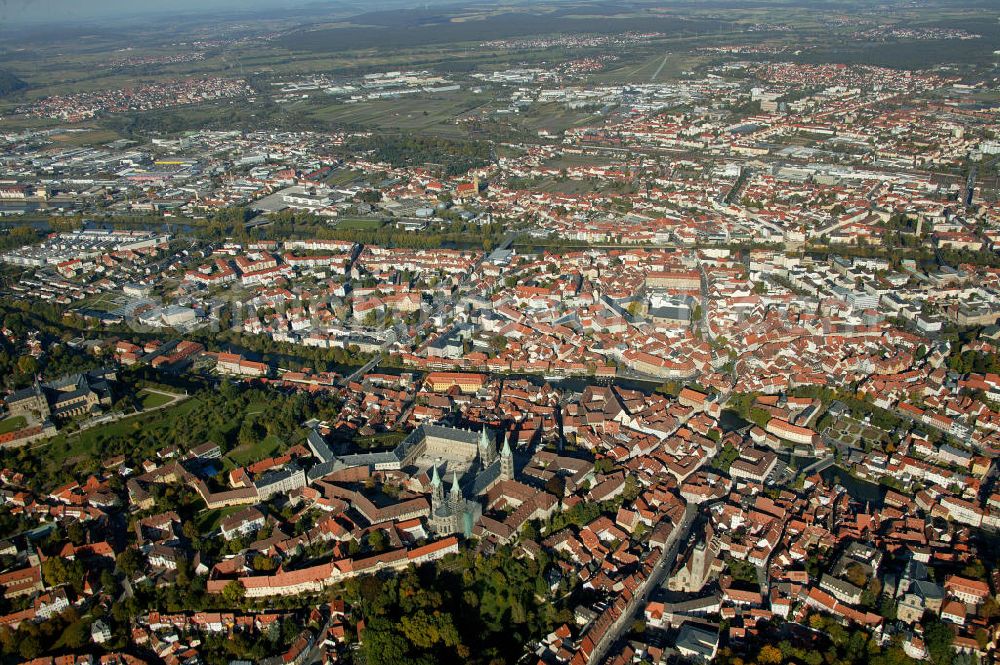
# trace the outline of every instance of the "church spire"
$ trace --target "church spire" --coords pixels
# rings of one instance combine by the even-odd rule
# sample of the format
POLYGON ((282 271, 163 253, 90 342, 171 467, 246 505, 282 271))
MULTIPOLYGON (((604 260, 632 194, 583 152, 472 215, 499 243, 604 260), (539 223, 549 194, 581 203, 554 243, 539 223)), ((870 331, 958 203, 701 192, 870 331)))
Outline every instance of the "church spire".
POLYGON ((450 491, 452 498, 461 498, 461 491, 458 480, 457 471, 453 471, 452 486, 450 491))
POLYGON ((513 454, 509 441, 509 432, 505 436, 502 450, 500 456, 500 476, 502 480, 513 480, 515 475, 513 454))
POLYGON ((497 454, 495 445, 491 440, 485 425, 484 425, 481 432, 479 447, 479 455, 482 466, 487 467, 496 460, 497 454))
POLYGON ((443 483, 438 471, 436 463, 433 467, 431 482, 432 496, 432 509, 436 511, 443 504, 445 497, 443 483))

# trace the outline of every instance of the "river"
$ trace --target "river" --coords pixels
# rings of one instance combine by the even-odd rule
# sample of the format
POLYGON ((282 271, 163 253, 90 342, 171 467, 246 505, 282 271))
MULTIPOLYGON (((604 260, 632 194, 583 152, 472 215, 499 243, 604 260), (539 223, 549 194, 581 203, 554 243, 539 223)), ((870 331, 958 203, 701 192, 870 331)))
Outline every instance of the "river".
POLYGON ((819 473, 825 481, 832 483, 838 483, 846 489, 851 498, 860 503, 870 503, 877 508, 883 506, 887 489, 881 485, 857 478, 844 469, 835 465, 819 473))
MULTIPOLYGON (((100 229, 104 230, 125 229, 157 232, 188 233, 195 228, 188 224, 166 220, 162 222, 145 222, 127 223, 123 221, 117 224, 109 221, 84 221, 82 228, 86 230, 100 229)), ((44 233, 50 232, 53 228, 47 219, 20 219, 16 217, 3 217, 4 206, 0 203, 0 227, 9 227, 30 226, 44 233)))

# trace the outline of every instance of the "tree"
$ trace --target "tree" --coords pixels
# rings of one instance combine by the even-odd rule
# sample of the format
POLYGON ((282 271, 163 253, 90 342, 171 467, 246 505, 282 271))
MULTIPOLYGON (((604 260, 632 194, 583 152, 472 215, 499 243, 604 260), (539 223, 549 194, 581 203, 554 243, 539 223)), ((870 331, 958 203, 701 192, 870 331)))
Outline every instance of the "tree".
POLYGON ((223 588, 222 595, 229 606, 237 606, 244 600, 246 592, 242 584, 235 580, 231 581, 223 588))
POLYGON ((924 625, 924 639, 927 649, 932 661, 935 665, 945 665, 950 663, 952 654, 951 646, 954 640, 954 634, 951 628, 939 619, 935 618, 924 625))
POLYGON ((130 579, 134 578, 144 565, 143 556, 141 552, 135 548, 128 548, 116 557, 116 566, 130 579))
POLYGON ((365 656, 365 662, 371 665, 395 665, 408 662, 407 656, 408 646, 406 639, 397 633, 385 619, 376 619, 369 622, 361 636, 362 642, 362 650, 365 656))
POLYGON ((377 529, 370 532, 367 536, 368 545, 374 552, 380 552, 386 547, 386 536, 384 532, 379 529, 377 529))
POLYGON ((241 446, 251 447, 264 438, 266 434, 262 426, 258 423, 256 419, 248 419, 243 421, 238 434, 238 441, 241 446))
POLYGON ((756 661, 762 665, 777 665, 781 663, 783 658, 780 649, 771 645, 764 645, 758 654, 756 661))
POLYGON ((630 474, 625 479, 625 481, 622 496, 625 502, 629 503, 635 500, 639 495, 642 489, 634 475, 630 474))
POLYGON ((868 577, 867 573, 861 565, 856 563, 853 563, 846 567, 845 574, 848 581, 852 584, 858 587, 863 588, 867 585, 868 577))
POLYGON ((610 473, 614 467, 614 462, 609 458, 603 457, 595 461, 594 466, 595 472, 601 474, 610 473))
POLYGON ((267 556, 260 554, 258 554, 253 557, 252 563, 252 567, 255 571, 264 572, 270 572, 276 570, 277 565, 273 559, 267 556))
POLYGON ((86 570, 82 562, 78 559, 70 560, 59 557, 52 557, 42 563, 42 571, 46 583, 51 586, 70 585, 78 594, 83 592, 86 570))
POLYGON ((68 625, 61 636, 60 641, 71 649, 78 649, 89 643, 90 639, 90 631, 88 623, 78 618, 68 625))
POLYGON ((38 364, 37 359, 29 355, 23 355, 18 359, 17 364, 18 371, 21 375, 28 376, 34 376, 38 371, 38 364))
POLYGON ((749 420, 750 420, 759 427, 763 429, 771 419, 771 415, 767 410, 759 408, 751 408, 749 414, 749 420))
POLYGON ((83 544, 86 538, 86 534, 82 524, 76 520, 67 525, 66 532, 67 537, 73 544, 78 546, 83 544))
POLYGON ((401 626, 403 633, 412 645, 427 649, 441 643, 449 647, 455 647, 460 641, 451 614, 435 611, 431 615, 421 610, 411 615, 402 617, 401 626))
POLYGON ((0 648, 4 654, 13 654, 17 648, 16 638, 12 629, 8 626, 0 627, 0 648))
POLYGON ((18 648, 18 652, 23 659, 30 660, 35 658, 43 651, 39 637, 33 634, 30 634, 20 639, 20 643, 18 648))
POLYGON ((489 343, 492 350, 497 353, 502 352, 506 348, 507 344, 507 340, 505 336, 498 334, 491 337, 489 343))
POLYGON ((187 520, 182 525, 182 534, 198 549, 196 544, 200 538, 200 534, 196 523, 192 520, 187 520))

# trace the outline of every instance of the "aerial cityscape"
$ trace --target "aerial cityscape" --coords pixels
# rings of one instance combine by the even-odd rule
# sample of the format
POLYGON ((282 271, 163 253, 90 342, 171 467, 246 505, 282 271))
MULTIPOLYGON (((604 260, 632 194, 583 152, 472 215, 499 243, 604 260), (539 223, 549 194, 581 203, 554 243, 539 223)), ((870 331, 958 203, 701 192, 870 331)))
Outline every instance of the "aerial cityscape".
POLYGON ((531 665, 994 665, 1000 649, 1000 9, 995 0, 542 0, 348 3, 335 0, 34 2, 0 3, 0 664, 531 665))

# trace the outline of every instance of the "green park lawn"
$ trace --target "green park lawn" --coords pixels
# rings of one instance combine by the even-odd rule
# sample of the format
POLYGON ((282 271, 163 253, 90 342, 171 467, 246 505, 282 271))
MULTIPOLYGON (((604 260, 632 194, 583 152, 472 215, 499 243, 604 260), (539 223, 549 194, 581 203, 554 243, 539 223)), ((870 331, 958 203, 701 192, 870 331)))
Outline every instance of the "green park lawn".
POLYGON ((27 426, 27 422, 24 416, 14 416, 0 421, 0 434, 6 434, 17 430, 27 426))
POLYGON ((272 434, 265 437, 257 443, 253 445, 249 445, 241 444, 229 452, 226 456, 228 460, 232 461, 235 466, 243 466, 263 459, 274 455, 280 450, 282 442, 277 436, 272 434))
POLYGON ((204 510, 198 513, 196 517, 196 524, 200 533, 208 533, 217 528, 225 518, 247 507, 242 505, 234 505, 221 508, 204 510))
POLYGON ((143 411, 144 410, 153 409, 164 405, 170 402, 173 398, 170 396, 160 393, 143 390, 139 394, 143 411))

